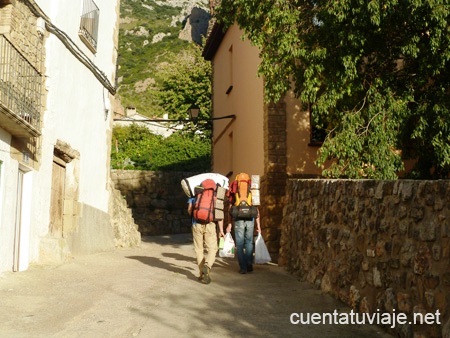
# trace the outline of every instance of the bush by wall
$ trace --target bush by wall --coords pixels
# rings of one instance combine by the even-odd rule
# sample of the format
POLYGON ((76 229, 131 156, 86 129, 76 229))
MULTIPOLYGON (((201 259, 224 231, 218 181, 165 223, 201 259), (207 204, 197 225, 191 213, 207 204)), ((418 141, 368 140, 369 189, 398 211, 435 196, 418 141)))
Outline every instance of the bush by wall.
POLYGON ((206 172, 210 170, 211 164, 211 146, 210 139, 204 137, 188 135, 181 132, 177 132, 166 138, 159 135, 152 134, 147 128, 135 124, 125 127, 117 126, 113 128, 111 159, 111 165, 113 169, 143 170, 177 171, 201 171, 206 172))

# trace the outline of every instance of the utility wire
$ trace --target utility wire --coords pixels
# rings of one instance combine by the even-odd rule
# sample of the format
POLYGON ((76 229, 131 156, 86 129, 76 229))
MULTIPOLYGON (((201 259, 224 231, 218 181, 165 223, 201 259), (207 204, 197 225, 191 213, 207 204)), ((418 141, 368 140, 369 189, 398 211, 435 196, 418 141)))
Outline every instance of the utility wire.
POLYGON ((53 24, 49 18, 38 6, 34 1, 27 0, 23 0, 32 13, 38 17, 42 17, 46 24, 47 30, 55 35, 68 49, 78 60, 90 70, 93 74, 112 95, 115 95, 116 89, 111 83, 108 79, 104 72, 99 69, 86 55, 68 35, 53 24))

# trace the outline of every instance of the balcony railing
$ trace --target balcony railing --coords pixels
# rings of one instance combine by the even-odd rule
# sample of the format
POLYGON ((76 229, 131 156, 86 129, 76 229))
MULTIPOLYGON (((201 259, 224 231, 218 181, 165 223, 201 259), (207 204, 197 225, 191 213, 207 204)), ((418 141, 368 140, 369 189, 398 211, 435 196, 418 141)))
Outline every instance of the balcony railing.
POLYGON ((96 53, 97 47, 98 28, 99 20, 99 9, 93 0, 84 0, 83 7, 83 12, 80 23, 79 35, 82 40, 93 53, 96 53))
POLYGON ((15 135, 20 136, 36 136, 40 135, 40 118, 41 104, 42 76, 14 46, 4 35, 0 35, 0 126, 15 135))

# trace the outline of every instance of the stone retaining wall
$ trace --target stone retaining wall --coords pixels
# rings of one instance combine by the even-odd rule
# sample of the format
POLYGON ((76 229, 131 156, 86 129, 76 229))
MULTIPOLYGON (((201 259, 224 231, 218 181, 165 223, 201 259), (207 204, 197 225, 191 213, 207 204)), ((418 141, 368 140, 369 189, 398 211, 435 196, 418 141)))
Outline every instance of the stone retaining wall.
POLYGON ((120 191, 114 187, 112 180, 108 183, 110 184, 111 197, 109 203, 109 210, 111 225, 113 229, 114 241, 115 247, 130 247, 139 246, 141 243, 141 235, 138 230, 138 226, 135 222, 132 216, 132 212, 128 207, 120 191))
POLYGON ((187 212, 187 197, 181 187, 181 179, 198 174, 190 172, 165 172, 125 170, 111 170, 111 176, 116 188, 120 190, 127 202, 128 207, 132 209, 133 218, 143 236, 187 233, 191 231, 191 227, 190 218, 187 212))
POLYGON ((325 292, 333 295, 359 312, 378 313, 405 313, 410 321, 415 313, 434 314, 439 311, 441 324, 419 325, 397 323, 395 329, 384 328, 401 337, 450 337, 450 181, 422 181, 400 180, 396 181, 348 180, 289 180, 287 184, 287 203, 284 211, 279 264, 285 265, 290 272, 297 274, 325 292))

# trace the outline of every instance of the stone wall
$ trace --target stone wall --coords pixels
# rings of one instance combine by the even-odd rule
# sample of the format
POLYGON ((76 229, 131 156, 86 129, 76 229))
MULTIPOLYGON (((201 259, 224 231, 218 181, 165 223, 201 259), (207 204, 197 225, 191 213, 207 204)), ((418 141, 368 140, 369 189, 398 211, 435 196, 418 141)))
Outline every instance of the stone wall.
POLYGON ((181 180, 199 173, 173 172, 137 171, 125 170, 111 170, 111 176, 116 188, 120 190, 127 202, 128 207, 132 209, 133 218, 143 236, 187 233, 191 231, 191 227, 190 218, 187 212, 187 197, 181 187, 181 180))
POLYGON ((4 32, 10 41, 27 60, 38 72, 43 73, 43 69, 45 60, 44 45, 44 38, 38 33, 37 26, 37 18, 31 11, 28 6, 21 1, 13 1, 11 5, 7 5, 1 8, 0 13, 2 18, 0 22, 4 28, 4 32))
POLYGON ((261 177, 261 208, 260 206, 262 232, 267 246, 272 258, 273 262, 277 262, 279 249, 285 192, 285 183, 287 178, 286 169, 287 165, 286 144, 286 109, 284 101, 281 101, 277 104, 271 104, 266 106, 264 112, 264 170, 265 174, 261 177))
POLYGON ((297 274, 325 292, 333 295, 359 312, 395 314, 405 313, 410 321, 416 313, 428 314, 440 312, 440 324, 427 325, 399 324, 393 329, 385 324, 384 328, 400 337, 450 337, 450 181, 420 181, 400 180, 396 181, 348 180, 289 180, 287 184, 287 202, 284 212, 279 265, 285 265, 290 272, 297 274))
POLYGON ((131 209, 128 208, 126 200, 123 197, 121 192, 114 187, 112 180, 109 183, 111 193, 111 197, 109 201, 109 211, 112 229, 113 229, 114 241, 115 248, 140 246, 141 242, 141 235, 138 230, 138 226, 135 222, 133 218, 131 209))

